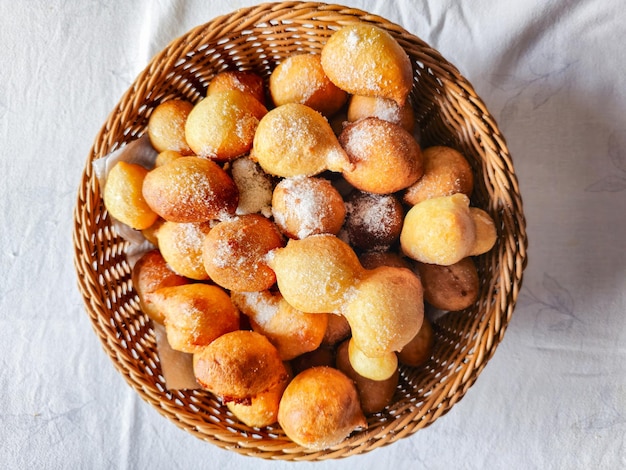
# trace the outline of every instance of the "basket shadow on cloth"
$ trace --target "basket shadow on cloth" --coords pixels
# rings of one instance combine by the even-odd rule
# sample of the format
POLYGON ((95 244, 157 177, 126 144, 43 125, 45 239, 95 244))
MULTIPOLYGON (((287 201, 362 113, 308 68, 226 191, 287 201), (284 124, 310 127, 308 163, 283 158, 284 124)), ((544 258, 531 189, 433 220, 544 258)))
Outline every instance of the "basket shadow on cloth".
POLYGON ((141 397, 179 427, 218 446, 244 455, 283 460, 322 460, 359 454, 393 443, 433 423, 463 397, 493 355, 507 328, 521 287, 523 270, 527 264, 525 223, 519 187, 505 140, 485 105, 459 71, 431 47, 396 24, 357 9, 318 3, 284 2, 243 9, 215 19, 174 40, 151 61, 120 100, 97 135, 83 173, 74 214, 74 256, 80 289, 95 332, 116 368, 141 397), (500 236, 492 251, 475 259, 482 282, 479 300, 467 310, 443 315, 434 320, 436 344, 432 357, 423 368, 402 367, 399 387, 392 404, 382 412, 368 417, 368 429, 357 432, 338 446, 322 451, 310 451, 291 442, 278 426, 256 430, 239 423, 216 398, 200 390, 167 392, 150 320, 140 310, 125 252, 128 244, 116 234, 102 202, 100 190, 91 167, 92 162, 144 134, 150 113, 160 103, 175 96, 196 102, 203 97, 214 74, 226 69, 253 70, 267 78, 278 62, 292 54, 307 52, 318 53, 328 38, 338 27, 358 21, 374 24, 390 32, 410 56, 414 71, 414 84, 411 95, 423 148, 434 144, 454 146, 468 158, 476 175, 472 205, 486 209, 495 221, 500 236))

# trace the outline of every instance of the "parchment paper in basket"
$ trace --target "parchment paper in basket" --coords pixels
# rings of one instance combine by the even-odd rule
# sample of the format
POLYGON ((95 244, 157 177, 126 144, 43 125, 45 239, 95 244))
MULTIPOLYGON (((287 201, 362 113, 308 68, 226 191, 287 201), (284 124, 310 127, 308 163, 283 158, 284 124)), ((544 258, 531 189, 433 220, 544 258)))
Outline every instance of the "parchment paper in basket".
MULTIPOLYGON (((161 364, 162 372, 167 390, 192 389, 199 388, 193 373, 192 360, 192 355, 173 350, 168 343, 164 327, 152 321, 156 339, 157 351, 161 364)), ((147 134, 129 143, 104 157, 96 160, 92 164, 93 170, 102 192, 106 184, 106 179, 111 168, 119 161, 139 164, 148 169, 153 169, 157 153, 151 145, 147 134)), ((129 243, 126 251, 127 261, 132 268, 138 259, 145 253, 156 248, 141 233, 112 218, 113 228, 117 234, 129 243)))
MULTIPOLYGON (((108 174, 117 162, 122 161, 141 165, 148 169, 153 169, 157 153, 151 145, 147 135, 144 135, 138 139, 127 144, 102 158, 96 160, 92 163, 92 167, 99 184, 102 193, 103 192, 108 174)), ((117 234, 130 243, 126 252, 128 262, 132 267, 139 258, 146 252, 155 248, 151 243, 147 241, 140 231, 133 229, 111 217, 113 228, 117 234)))
POLYGON ((200 387, 195 378, 193 371, 193 355, 180 352, 171 348, 166 335, 165 328, 153 321, 153 326, 155 333, 158 354, 160 359, 162 372, 167 390, 199 389, 200 387))

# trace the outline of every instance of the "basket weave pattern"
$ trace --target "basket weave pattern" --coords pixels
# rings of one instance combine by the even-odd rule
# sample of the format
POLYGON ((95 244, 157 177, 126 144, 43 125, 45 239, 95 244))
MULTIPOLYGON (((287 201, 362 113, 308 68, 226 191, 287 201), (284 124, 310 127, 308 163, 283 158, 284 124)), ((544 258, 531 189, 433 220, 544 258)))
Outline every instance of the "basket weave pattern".
POLYGON ((369 451, 408 436, 434 422, 464 396, 495 351, 504 334, 516 302, 526 264, 527 241, 521 197, 509 152, 493 118, 470 84, 438 52, 397 25, 366 12, 337 5, 315 3, 285 2, 238 10, 196 28, 172 42, 150 62, 121 99, 95 138, 80 184, 74 215, 74 256, 80 289, 95 332, 114 365, 141 397, 178 426, 204 440, 245 455, 284 460, 318 460, 344 457, 369 451), (126 260, 127 243, 115 233, 101 199, 100 189, 91 167, 92 162, 144 134, 151 111, 161 102, 176 97, 196 102, 204 96, 210 79, 224 69, 252 70, 267 78, 278 62, 295 53, 319 52, 330 35, 341 26, 357 21, 368 22, 387 30, 407 52, 414 68, 414 85, 411 95, 423 147, 436 144, 455 147, 467 157, 476 175, 472 205, 486 209, 495 221, 500 236, 493 250, 475 260, 483 283, 478 302, 466 311, 446 314, 433 322, 437 342, 431 359, 424 368, 401 368, 400 382, 394 401, 387 409, 368 418, 368 429, 355 433, 339 446, 323 451, 309 451, 291 442, 278 426, 258 430, 242 425, 211 394, 199 390, 170 392, 165 387, 150 319, 141 312, 130 278, 130 267, 126 260))

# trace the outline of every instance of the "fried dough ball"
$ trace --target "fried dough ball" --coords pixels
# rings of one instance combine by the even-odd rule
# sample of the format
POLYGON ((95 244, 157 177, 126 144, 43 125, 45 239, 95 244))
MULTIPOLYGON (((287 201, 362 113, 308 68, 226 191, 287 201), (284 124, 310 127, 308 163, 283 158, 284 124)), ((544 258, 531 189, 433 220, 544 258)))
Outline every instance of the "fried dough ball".
POLYGON ((338 172, 351 167, 348 158, 338 141, 329 123, 320 113, 305 105, 297 103, 289 103, 275 108, 267 113, 260 121, 255 135, 251 156, 253 160, 257 161, 266 173, 280 177, 313 176, 327 170, 338 172))
POLYGON ((374 357, 367 356, 355 343, 354 336, 348 342, 348 351, 349 361, 354 370, 360 375, 371 380, 381 381, 389 378, 397 371, 398 365, 398 361, 396 353, 392 351, 387 352, 381 355, 374 357))
POLYGON ((186 140, 185 135, 185 125, 189 114, 193 108, 193 104, 189 101, 178 99, 171 99, 160 104, 155 108, 149 118, 147 131, 151 144, 157 152, 162 152, 166 150, 172 150, 178 152, 183 155, 192 155, 193 153, 186 140))
POLYGON ((347 121, 352 122, 369 117, 374 117, 400 125, 409 132, 413 131, 415 123, 415 118, 413 108, 408 100, 403 106, 399 106, 394 100, 373 96, 365 96, 355 95, 351 97, 347 112, 347 121))
POLYGON ((200 157, 190 156, 177 159, 165 165, 153 169, 146 175, 143 185, 143 195, 150 208, 164 219, 173 222, 205 222, 232 216, 238 206, 238 190, 235 184, 228 174, 214 162, 200 157))
POLYGON ((343 199, 339 193, 328 180, 322 178, 308 177, 296 177, 282 179, 274 189, 272 200, 272 213, 276 224, 287 237, 301 239, 311 235, 325 233, 338 234, 345 220, 346 210, 343 199))
POLYGON ((268 264, 275 271, 279 289, 287 302, 299 310, 310 313, 330 313, 339 312, 345 301, 346 296, 360 276, 363 270, 355 253, 349 245, 333 235, 324 234, 310 236, 300 240, 289 240, 285 248, 274 250, 269 257, 268 264))
POLYGON ((339 142, 347 154, 354 168, 343 171, 344 178, 356 188, 367 192, 381 194, 389 194, 406 188, 416 182, 422 175, 422 153, 419 145, 413 136, 399 125, 374 117, 370 117, 346 125, 339 137, 339 142))
POLYGON ((279 406, 278 421, 287 436, 296 443, 309 449, 320 450, 334 446, 341 442, 356 429, 367 427, 367 422, 360 408, 358 394, 354 384, 351 379, 338 370, 331 367, 313 367, 300 372, 289 384, 284 392, 279 406))
POLYGON ((148 228, 157 220, 158 215, 147 202, 141 191, 148 171, 141 165, 119 161, 113 166, 108 174, 103 195, 104 205, 111 216, 134 229, 141 230, 148 228))
POLYGON ((273 294, 269 291, 258 292, 231 293, 231 298, 240 311, 249 318, 252 329, 266 336, 277 349, 283 361, 287 361, 307 352, 313 351, 320 346, 328 324, 328 314, 312 314, 299 311, 294 308, 285 301, 280 293, 273 294))
POLYGON ((477 300, 479 293, 479 278, 475 264, 471 257, 466 257, 458 262, 448 266, 420 263, 416 264, 424 289, 424 298, 429 304, 438 309, 450 311, 460 311, 470 306, 477 300))
POLYGON ((392 194, 384 195, 367 193, 356 191, 349 196, 346 202, 347 214, 344 228, 351 245, 366 250, 378 250, 389 247, 398 240, 402 228, 404 217, 404 209, 398 198, 392 194))
POLYGON ((424 315, 423 289, 419 279, 410 269, 387 266, 382 266, 366 272, 358 282, 342 311, 350 324, 355 345, 368 357, 373 358, 384 356, 391 352, 401 350, 417 333, 422 323, 424 315))
POLYGON ((453 148, 442 146, 436 146, 423 149, 423 176, 405 191, 403 198, 407 204, 414 205, 424 200, 436 197, 447 196, 457 193, 462 193, 470 196, 473 190, 474 178, 472 170, 466 158, 459 152, 453 148))
POLYGON ((431 323, 426 316, 420 329, 413 339, 397 353, 398 360, 403 364, 414 367, 418 367, 424 365, 431 355, 434 345, 435 340, 434 333, 431 323))
POLYGON ((476 256, 488 252, 494 246, 497 239, 497 233, 494 221, 486 211, 476 207, 470 207, 470 211, 476 230, 476 236, 475 243, 469 255, 472 256, 476 256))
POLYGON ((239 204, 236 211, 236 215, 241 215, 255 213, 260 213, 267 217, 271 216, 271 204, 273 189, 273 183, 271 177, 264 173, 260 166, 247 157, 241 157, 232 162, 231 167, 231 175, 239 191, 239 204))
POLYGON ((189 145, 196 155, 222 162, 233 160, 249 151, 252 145, 255 132, 261 118, 267 113, 267 109, 256 99, 251 99, 251 95, 236 89, 208 94, 203 100, 196 104, 189 114, 185 127, 185 135, 189 145))
POLYGON ((172 270, 181 275, 196 280, 207 280, 209 277, 204 267, 202 253, 202 249, 205 236, 209 233, 210 229, 209 223, 183 223, 171 222, 165 221, 157 232, 158 245, 162 255, 165 259, 172 270))
POLYGON ((328 314, 328 324, 322 343, 324 345, 333 346, 350 336, 351 332, 350 326, 346 318, 340 314, 328 314))
POLYGON ((155 167, 162 166, 174 160, 183 156, 180 152, 173 150, 165 150, 161 152, 156 156, 155 167))
POLYGON ((468 256, 474 247, 476 236, 476 228, 469 209, 469 198, 461 192, 453 195, 434 198, 425 200, 415 205, 407 212, 400 238, 401 246, 404 253, 411 258, 423 263, 445 265, 451 265, 468 256))
POLYGON ((207 91, 207 95, 234 89, 250 94, 262 104, 265 105, 265 89, 263 79, 261 76, 251 71, 228 70, 218 73, 210 82, 207 91))
POLYGON ((376 26, 364 23, 356 23, 348 25, 337 31, 328 39, 321 52, 321 63, 324 71, 331 81, 344 90, 353 95, 376 96, 394 100, 400 107, 405 104, 413 83, 413 73, 410 59, 404 50, 394 38, 386 31, 376 26))
POLYGON ((264 335, 249 330, 239 330, 223 334, 193 356, 193 368, 196 379, 201 386, 215 395, 221 398, 224 403, 232 401, 245 404, 250 404, 252 399, 260 394, 270 391, 286 380, 289 376, 277 350, 264 335))
POLYGON ((365 415, 376 413, 383 410, 391 401, 395 393, 399 380, 399 369, 395 367, 390 377, 384 380, 373 380, 363 376, 354 370, 350 362, 348 351, 350 340, 346 340, 339 345, 336 355, 336 367, 342 372, 354 381, 357 389, 362 410, 365 415))
POLYGON ((168 342, 174 350, 193 354, 199 352, 216 339, 229 332, 239 330, 239 313, 232 303, 228 294, 222 289, 216 286, 200 283, 192 283, 179 286, 164 287, 154 292, 151 297, 156 307, 163 312, 165 328, 168 342))
POLYGON ((142 255, 133 267, 131 275, 133 286, 138 295, 141 310, 149 316, 154 321, 160 324, 164 324, 164 316, 161 310, 156 307, 151 298, 151 294, 163 287, 170 287, 182 285, 190 283, 188 279, 174 272, 167 264, 159 250, 151 250, 142 255))
POLYGON ((276 282, 276 277, 273 271, 266 263, 266 256, 268 252, 283 246, 283 241, 279 231, 275 224, 266 218, 258 214, 247 214, 216 224, 205 238, 202 249, 204 266, 210 278, 220 286, 233 291, 260 291, 268 289, 276 282))
POLYGON ((347 102, 347 93, 330 81, 322 69, 320 56, 316 54, 297 54, 287 58, 276 67, 269 78, 269 90, 275 105, 278 106, 289 103, 298 103, 306 105, 326 116, 332 116, 347 102))
POLYGON ((238 403, 234 401, 230 401, 226 403, 227 408, 232 412, 235 417, 248 426, 259 428, 269 426, 277 422, 280 401, 283 393, 291 378, 287 377, 275 386, 265 392, 260 393, 251 399, 249 404, 245 403, 238 403))

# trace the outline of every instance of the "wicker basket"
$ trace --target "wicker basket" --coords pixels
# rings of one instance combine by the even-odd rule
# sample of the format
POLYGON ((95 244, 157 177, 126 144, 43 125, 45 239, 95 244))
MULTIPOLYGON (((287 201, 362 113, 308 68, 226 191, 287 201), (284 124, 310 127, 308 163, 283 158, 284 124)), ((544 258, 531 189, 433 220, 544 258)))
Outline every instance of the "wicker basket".
POLYGON ((97 135, 81 180, 74 216, 75 263, 80 289, 93 327, 116 368, 143 399, 176 424, 197 437, 237 453, 271 459, 296 460, 318 460, 344 457, 369 451, 404 438, 433 423, 463 397, 488 362, 503 337, 517 299, 526 262, 527 241, 521 197, 509 152, 492 116, 468 82, 438 52, 397 25, 366 12, 341 6, 317 3, 283 2, 242 9, 196 28, 177 39, 155 57, 126 92, 97 135), (343 443, 326 451, 311 451, 292 443, 278 426, 254 430, 238 422, 218 400, 201 390, 170 392, 165 388, 151 322, 140 310, 130 277, 130 269, 125 252, 129 244, 117 235, 103 205, 99 187, 92 170, 92 162, 144 134, 149 116, 157 104, 173 97, 182 97, 195 102, 202 98, 213 75, 225 69, 251 69, 267 78, 279 61, 296 52, 319 52, 328 37, 339 27, 357 21, 372 23, 389 31, 405 49, 414 67, 414 86, 411 94, 423 146, 437 144, 453 146, 467 156, 477 177, 471 203, 488 211, 496 222, 500 238, 491 252, 476 259, 482 284, 479 300, 465 311, 443 315, 433 321, 437 342, 432 357, 424 368, 402 368, 400 383, 393 403, 382 412, 368 417, 369 429, 355 433, 343 443))

